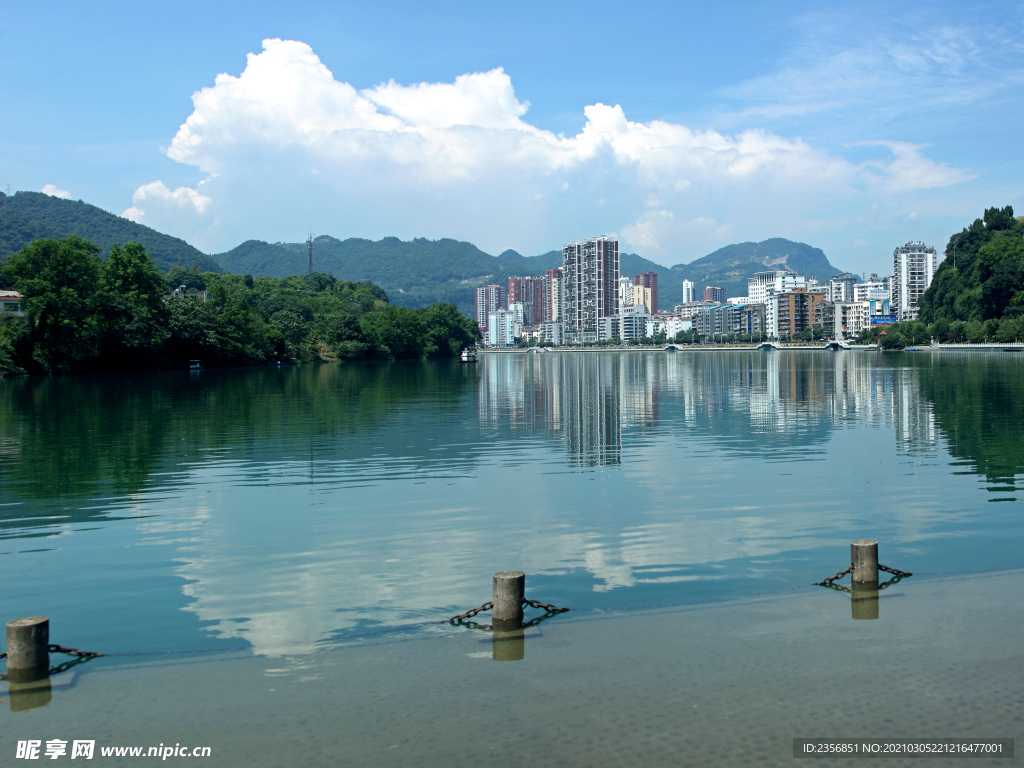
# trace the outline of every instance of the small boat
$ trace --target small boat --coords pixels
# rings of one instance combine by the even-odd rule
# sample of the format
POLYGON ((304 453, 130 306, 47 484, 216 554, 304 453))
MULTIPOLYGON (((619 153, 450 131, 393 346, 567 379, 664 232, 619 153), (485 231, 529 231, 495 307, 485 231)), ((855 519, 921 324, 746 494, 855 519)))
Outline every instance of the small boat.
POLYGON ((477 362, 477 354, 475 348, 467 348, 462 351, 461 356, 461 362, 477 362))
POLYGON ((203 364, 201 360, 189 360, 189 370, 201 370, 204 368, 203 364))

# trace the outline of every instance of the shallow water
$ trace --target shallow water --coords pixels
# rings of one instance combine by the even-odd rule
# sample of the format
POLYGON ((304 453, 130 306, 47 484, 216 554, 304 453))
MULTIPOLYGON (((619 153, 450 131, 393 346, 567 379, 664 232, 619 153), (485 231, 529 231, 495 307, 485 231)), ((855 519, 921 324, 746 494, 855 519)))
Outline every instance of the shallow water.
POLYGON ((741 353, 484 354, 477 365, 429 362, 0 381, 0 570, 3 616, 49 615, 52 642, 116 654, 57 675, 48 705, 4 715, 0 754, 71 721, 106 745, 189 740, 209 745, 222 764, 456 764, 498 749, 504 762, 567 764, 789 762, 793 736, 1014 736, 1020 720, 1021 501, 1019 487, 1024 469, 1024 368, 1019 355, 992 353, 741 353), (528 631, 520 663, 494 664, 488 634, 432 623, 490 599, 490 574, 513 567, 528 572, 527 596, 576 609, 528 631), (918 574, 881 592, 877 621, 854 621, 849 595, 806 586, 845 567, 851 538, 877 538, 883 563, 918 574))

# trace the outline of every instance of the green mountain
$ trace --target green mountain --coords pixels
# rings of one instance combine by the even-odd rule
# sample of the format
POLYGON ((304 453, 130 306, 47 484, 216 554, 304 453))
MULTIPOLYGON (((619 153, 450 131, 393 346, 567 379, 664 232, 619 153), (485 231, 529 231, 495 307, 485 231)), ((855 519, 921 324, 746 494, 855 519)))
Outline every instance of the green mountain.
MULTIPOLYGON (((509 249, 495 258, 470 243, 450 239, 430 240, 420 238, 405 242, 392 236, 378 241, 356 238, 341 240, 328 236, 319 236, 314 241, 313 254, 314 270, 329 273, 339 279, 360 281, 369 280, 385 289, 393 304, 420 308, 439 301, 456 303, 463 313, 473 316, 474 287, 489 282, 507 283, 508 277, 513 275, 544 274, 544 270, 561 265, 560 251, 537 257, 525 257, 509 249)), ((257 276, 282 277, 306 272, 308 268, 308 249, 305 243, 269 243, 248 240, 233 250, 213 256, 226 271, 257 276)))
POLYGON ((203 271, 222 272, 220 266, 211 258, 183 240, 159 232, 80 201, 65 200, 40 193, 20 191, 10 196, 0 193, 0 261, 38 238, 58 239, 71 234, 77 234, 98 245, 105 258, 114 243, 140 242, 144 245, 158 269, 166 273, 174 265, 185 267, 196 265, 203 271))
POLYGON ((747 279, 756 272, 774 269, 789 269, 823 281, 843 272, 831 264, 822 250, 808 245, 779 238, 772 238, 759 243, 747 242, 727 246, 687 264, 674 265, 665 277, 659 274, 659 297, 666 296, 659 301, 667 306, 669 297, 673 303, 680 301, 682 280, 687 279, 695 282, 698 295, 708 286, 724 287, 727 296, 745 296, 747 292, 747 279))
MULTIPOLYGON (((329 273, 341 281, 371 281, 385 289, 393 304, 418 308, 437 302, 454 302, 464 314, 473 315, 474 288, 487 282, 506 284, 509 276, 544 274, 545 270, 562 265, 560 249, 529 258, 510 249, 493 257, 470 243, 451 239, 403 241, 391 236, 378 241, 356 238, 341 240, 326 235, 314 239, 314 271, 329 273)), ((175 264, 186 268, 196 264, 200 270, 282 278, 308 272, 308 251, 305 243, 270 243, 250 240, 223 254, 208 256, 185 242, 90 205, 31 192, 19 192, 11 197, 0 193, 0 260, 38 238, 58 238, 75 233, 101 246, 105 256, 113 243, 141 242, 150 253, 154 264, 165 273, 175 264)), ((707 285, 723 286, 728 296, 746 295, 746 277, 764 269, 789 268, 823 280, 839 273, 820 249, 776 237, 759 243, 732 244, 692 262, 668 268, 634 254, 620 253, 620 274, 630 277, 649 270, 658 274, 659 308, 670 308, 680 301, 682 280, 693 280, 699 294, 707 285)))
MULTIPOLYGON (((406 241, 391 237, 376 241, 354 238, 342 240, 325 235, 314 239, 314 269, 332 274, 340 280, 371 281, 385 288, 393 304, 420 307, 439 301, 456 303, 467 316, 473 314, 474 288, 487 282, 506 284, 509 276, 542 274, 548 269, 562 265, 560 249, 529 258, 509 249, 495 258, 468 242, 445 239, 435 241, 422 238, 406 241)), ((764 269, 787 268, 824 280, 842 271, 832 266, 823 252, 806 244, 775 238, 759 243, 733 244, 692 262, 668 268, 632 253, 620 253, 620 274, 631 277, 650 270, 658 274, 659 307, 669 309, 681 300, 683 279, 694 280, 699 294, 707 284, 725 288, 728 296, 746 295, 746 277, 764 269)), ((225 253, 213 256, 227 272, 277 277, 299 274, 308 270, 308 251, 305 243, 268 243, 250 240, 225 253)))

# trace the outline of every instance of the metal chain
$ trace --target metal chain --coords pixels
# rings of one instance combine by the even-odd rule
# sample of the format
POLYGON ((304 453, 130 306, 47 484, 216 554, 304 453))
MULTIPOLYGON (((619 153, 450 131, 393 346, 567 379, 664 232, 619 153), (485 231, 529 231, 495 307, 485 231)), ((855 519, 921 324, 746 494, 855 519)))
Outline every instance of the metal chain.
POLYGON ((895 575, 901 577, 908 577, 913 575, 912 573, 903 571, 893 568, 879 564, 878 569, 895 575))
POLYGON ((549 604, 543 604, 536 600, 531 600, 523 598, 523 604, 535 608, 544 610, 549 613, 561 613, 570 611, 571 609, 567 607, 559 607, 549 604))
POLYGON ((486 602, 478 608, 470 610, 462 614, 454 616, 447 620, 447 623, 455 624, 465 619, 474 617, 481 612, 489 610, 493 608, 493 602, 486 602))
MULTIPOLYGON (((570 611, 572 609, 565 607, 558 607, 554 605, 542 603, 536 600, 531 600, 524 598, 521 604, 535 608, 544 610, 547 614, 556 614, 570 611)), ((456 624, 471 618, 484 611, 493 609, 493 602, 487 602, 479 607, 458 615, 454 616, 447 620, 447 623, 456 624)), ((479 625, 481 629, 484 625, 479 625)))
POLYGON ((94 658, 104 656, 104 654, 94 652, 82 651, 78 649, 61 646, 60 645, 50 644, 48 647, 48 651, 52 653, 61 653, 72 656, 83 658, 94 658))
MULTIPOLYGON (((832 583, 853 571, 854 567, 851 563, 851 566, 845 570, 839 572, 833 576, 816 583, 816 585, 823 586, 833 586, 832 583)), ((878 570, 890 573, 900 578, 912 576, 912 573, 889 567, 884 565, 878 564, 877 566, 878 570)))
POLYGON ((0 654, 0 659, 2 659, 7 657, 7 653, 5 652, 1 653, 0 654))
POLYGON ((848 568, 835 574, 834 576, 827 578, 820 582, 815 583, 815 585, 824 586, 832 586, 832 582, 833 582, 841 578, 847 574, 853 572, 853 565, 851 564, 848 568))

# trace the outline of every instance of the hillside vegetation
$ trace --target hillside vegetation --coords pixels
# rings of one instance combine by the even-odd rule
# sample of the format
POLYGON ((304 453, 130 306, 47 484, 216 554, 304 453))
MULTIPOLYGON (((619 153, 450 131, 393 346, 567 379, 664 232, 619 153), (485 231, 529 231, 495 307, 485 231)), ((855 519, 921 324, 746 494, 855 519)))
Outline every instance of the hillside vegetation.
POLYGON ((967 322, 1020 317, 1024 310, 1024 217, 1014 219, 1012 206, 1001 209, 991 208, 986 210, 982 219, 977 219, 968 227, 951 237, 946 248, 947 257, 939 264, 932 282, 921 302, 921 318, 926 324, 941 320, 948 322, 958 321, 967 322))
MULTIPOLYGON (((314 268, 347 280, 370 280, 385 288, 395 304, 416 307, 439 301, 455 303, 464 314, 474 314, 474 288, 486 282, 505 284, 511 275, 542 275, 548 269, 562 266, 560 249, 529 258, 509 249, 495 258, 469 243, 449 239, 404 241, 391 237, 376 241, 355 238, 340 240, 323 235, 314 241, 314 268)), ((746 295, 746 278, 759 270, 787 267, 824 280, 839 273, 820 249, 778 238, 762 242, 730 245, 691 263, 668 268, 632 253, 620 253, 620 274, 629 277, 651 270, 659 275, 659 305, 668 309, 681 300, 682 280, 694 280, 699 294, 707 284, 725 287, 728 296, 746 295)), ((309 269, 306 243, 268 243, 250 240, 225 253, 213 256, 227 271, 280 277, 309 269)))
POLYGON ((323 272, 279 279, 177 269, 165 278, 157 271, 141 243, 114 246, 106 262, 99 258, 100 247, 76 235, 59 240, 40 239, 9 257, 0 268, 0 282, 21 292, 25 316, 0 318, 0 374, 35 373, 67 373, 185 367, 190 359, 202 359, 207 366, 255 365, 284 360, 451 357, 478 339, 477 325, 460 314, 453 304, 438 304, 417 310, 389 305, 386 292, 371 283, 339 281, 323 272), (193 295, 170 296, 172 289, 184 285, 193 295))
POLYGON ((155 266, 164 272, 176 265, 186 268, 196 264, 203 271, 221 272, 221 268, 214 260, 183 240, 170 236, 80 201, 65 200, 40 193, 20 191, 10 196, 0 193, 0 261, 39 238, 57 239, 72 235, 81 236, 99 247, 101 257, 105 258, 115 243, 139 242, 149 252, 155 266))

